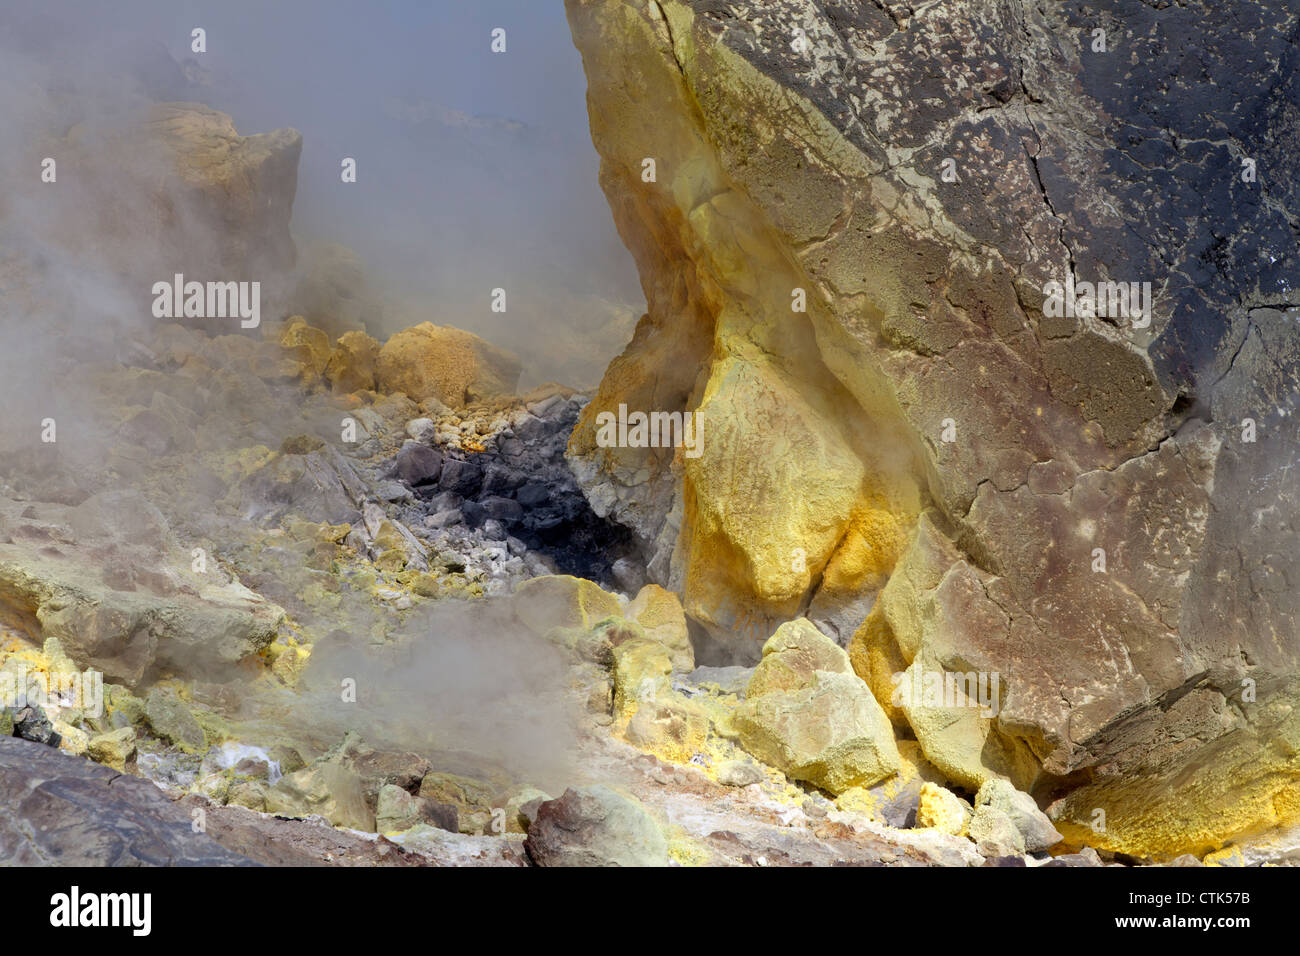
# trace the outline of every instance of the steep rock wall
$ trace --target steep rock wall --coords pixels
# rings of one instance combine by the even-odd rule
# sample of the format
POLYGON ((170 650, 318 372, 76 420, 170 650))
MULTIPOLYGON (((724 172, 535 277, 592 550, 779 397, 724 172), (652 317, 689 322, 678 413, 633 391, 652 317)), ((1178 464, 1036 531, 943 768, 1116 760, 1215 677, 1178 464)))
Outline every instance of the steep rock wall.
POLYGON ((1289 817, 1296 802, 1295 641, 1294 410, 1297 184, 1285 166, 1297 140, 1297 15, 1264 5, 1034 4, 1008 0, 916 5, 799 0, 568 0, 569 19, 588 74, 592 131, 615 221, 640 268, 649 310, 574 431, 569 455, 594 507, 636 531, 656 579, 681 593, 687 614, 732 658, 751 658, 778 623, 803 612, 850 644, 855 665, 903 734, 914 733, 931 761, 966 788, 1001 774, 1052 802, 1061 830, 1076 841, 1154 854, 1204 848, 1289 817), (595 419, 618 409, 699 412, 704 450, 600 447, 595 419), (1052 316, 1048 282, 1152 282, 1152 318, 1052 316), (998 675, 996 708, 961 699, 893 699, 896 675, 998 675))

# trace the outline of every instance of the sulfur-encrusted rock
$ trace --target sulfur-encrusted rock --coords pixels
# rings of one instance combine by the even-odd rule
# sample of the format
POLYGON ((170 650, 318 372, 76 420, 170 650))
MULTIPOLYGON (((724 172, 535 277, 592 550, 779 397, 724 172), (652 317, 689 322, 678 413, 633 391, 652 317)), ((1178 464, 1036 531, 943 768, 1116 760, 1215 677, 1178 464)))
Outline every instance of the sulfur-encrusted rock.
POLYGON ((807 620, 800 618, 781 625, 763 647, 762 657, 749 682, 746 692, 748 697, 755 697, 771 691, 796 690, 808 684, 817 670, 845 674, 852 673, 848 655, 807 620))
POLYGON ((376 378, 379 391, 402 392, 416 403, 432 397, 452 407, 459 407, 473 399, 513 393, 521 370, 519 360, 512 354, 490 344, 468 331, 425 323, 393 334, 379 351, 376 363, 376 378))
POLYGON ((131 727, 125 727, 95 735, 90 738, 86 752, 88 758, 125 773, 126 763, 136 754, 135 730, 131 727))
POLYGON ((362 331, 352 330, 342 334, 332 348, 323 373, 332 390, 337 393, 343 393, 374 389, 376 385, 376 370, 380 346, 377 340, 362 331))
POLYGON ((185 703, 163 690, 155 689, 150 693, 145 706, 145 716, 150 728, 156 735, 187 753, 198 754, 206 752, 208 744, 205 732, 185 703))
POLYGON ((567 575, 549 575, 528 579, 516 588, 513 598, 514 611, 519 620, 536 633, 544 634, 556 628, 586 631, 602 619, 619 614, 621 610, 617 597, 605 591, 593 582, 567 575))
POLYGON ((900 768, 900 758, 889 721, 864 682, 852 673, 847 654, 804 618, 782 624, 763 647, 763 657, 750 679, 743 702, 732 719, 743 746, 755 756, 796 779, 805 780, 837 794, 854 787, 869 786, 895 773, 900 768))
POLYGON ((1300 473, 1290 463, 1300 341, 1290 290, 1300 285, 1300 261, 1290 254, 1300 186, 1285 177, 1267 203, 1241 170, 1243 156, 1289 157, 1295 99, 1283 66, 1298 13, 1255 0, 1236 6, 1077 3, 1012 9, 993 0, 927 5, 825 4, 812 0, 664 1, 568 0, 566 7, 588 78, 591 127, 612 212, 641 272, 648 312, 575 427, 568 454, 594 509, 629 526, 642 542, 652 580, 681 594, 684 610, 734 660, 751 661, 775 624, 802 612, 842 640, 857 630, 855 665, 884 703, 900 673, 1000 680, 996 706, 890 702, 889 719, 911 728, 933 764, 971 791, 993 777, 1068 791, 1052 808, 1056 826, 1071 839, 1140 852, 1206 852, 1232 837, 1300 817, 1295 624, 1300 614, 1291 526, 1273 517, 1300 506, 1300 473), (627 410, 699 413, 700 448, 610 447, 596 439, 599 415, 627 410), (1125 309, 1113 287, 1098 309, 1056 309, 1064 283, 1151 283, 1150 309, 1125 309), (1191 42, 1205 52, 1195 77, 1170 63, 1191 42), (1093 116, 1115 135, 1096 136, 1066 117, 1093 116), (647 142, 655 142, 656 178, 640 175, 647 142), (1090 38, 1103 19, 1112 44, 1102 51, 1090 38), (1090 828, 1094 809, 1108 811, 1104 834, 1090 828))
POLYGON ((647 637, 660 643, 671 651, 674 670, 685 672, 694 670, 694 654, 684 613, 676 595, 655 584, 646 584, 637 594, 623 612, 625 617, 641 625, 647 637))
POLYGON ((968 804, 947 789, 934 783, 928 782, 922 784, 916 818, 916 826, 924 828, 931 828, 956 836, 965 836, 968 832, 972 812, 968 804))
POLYGON ((330 339, 327 333, 310 325, 300 316, 294 316, 286 324, 279 337, 279 344, 294 368, 298 381, 307 387, 316 384, 325 373, 332 356, 330 339))
POLYGON ((79 667, 94 667, 109 680, 135 685, 157 664, 194 673, 225 671, 258 653, 273 639, 285 615, 282 609, 222 574, 194 572, 189 550, 180 547, 162 514, 137 492, 123 490, 95 495, 75 508, 62 510, 50 505, 30 505, 27 527, 44 536, 63 526, 61 546, 55 549, 23 536, 0 544, 0 608, 35 638, 57 639, 62 653, 79 667))

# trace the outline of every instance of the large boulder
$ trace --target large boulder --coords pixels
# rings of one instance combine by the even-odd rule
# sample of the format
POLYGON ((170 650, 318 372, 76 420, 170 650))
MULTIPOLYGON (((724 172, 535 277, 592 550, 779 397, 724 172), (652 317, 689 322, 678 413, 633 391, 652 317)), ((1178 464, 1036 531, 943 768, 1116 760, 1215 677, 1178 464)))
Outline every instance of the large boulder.
POLYGON ((782 626, 764 646, 764 656, 749 682, 745 698, 732 719, 745 750, 789 775, 839 795, 852 787, 868 787, 898 772, 901 762, 890 722, 865 683, 851 669, 847 653, 803 619, 782 626))
POLYGON ((667 842, 658 824, 639 803, 602 785, 567 789, 560 798, 541 803, 529 828, 525 848, 531 860, 538 866, 629 867, 668 865, 667 842))
POLYGON ((0 737, 0 804, 6 809, 0 815, 0 864, 8 866, 249 866, 252 861, 219 845, 209 835, 195 832, 190 809, 176 804, 153 783, 83 759, 67 756, 54 748, 14 738, 0 737))
POLYGON ((883 700, 909 675, 999 684, 995 699, 889 700, 891 719, 910 725, 931 761, 970 790, 997 776, 1042 795, 1066 838, 1131 852, 1194 853, 1300 815, 1300 647, 1293 639, 1300 598, 1285 582, 1300 575, 1288 514, 1300 501, 1300 477, 1287 441, 1300 379, 1300 333, 1291 306, 1300 275, 1293 239, 1300 180, 1279 174, 1296 148, 1287 41, 1300 13, 1255 0, 1227 8, 1204 0, 1158 9, 1140 0, 1010 8, 993 0, 924 5, 819 3, 814 0, 664 1, 566 0, 588 78, 591 128, 611 209, 640 270, 649 308, 626 352, 614 361, 569 441, 573 468, 596 510, 632 528, 645 550, 652 579, 682 595, 685 611, 736 659, 753 660, 774 624, 805 611, 844 638, 867 618, 853 657, 883 700), (598 440, 598 416, 619 410, 700 413, 702 450, 610 446, 598 440), (1150 282, 1151 309, 1125 308, 1113 286, 1099 308, 1057 308, 1068 284, 1150 282), (650 149, 657 176, 641 176, 650 149))
MULTIPOLYGON (((39 641, 56 637, 65 652, 80 666, 97 668, 109 680, 135 686, 156 668, 172 669, 194 675, 229 676, 237 664, 257 655, 274 639, 284 618, 285 611, 212 567, 203 573, 195 572, 189 551, 179 550, 157 510, 142 506, 138 496, 118 496, 122 510, 111 523, 92 500, 68 514, 62 540, 56 546, 47 539, 19 537, 0 546, 0 617, 39 641)), ((18 528, 46 534, 55 533, 60 525, 31 520, 18 528)))
POLYGON ((621 608, 618 597, 605 591, 596 583, 569 575, 546 575, 524 581, 515 590, 512 601, 515 615, 527 627, 535 633, 546 634, 556 629, 567 631, 587 631, 602 619, 620 614, 621 608))
POLYGON ((379 351, 376 364, 376 377, 379 390, 386 392, 402 392, 417 403, 434 397, 450 407, 459 407, 473 400, 514 392, 522 366, 514 355, 487 342, 470 332, 426 322, 393 334, 379 351))

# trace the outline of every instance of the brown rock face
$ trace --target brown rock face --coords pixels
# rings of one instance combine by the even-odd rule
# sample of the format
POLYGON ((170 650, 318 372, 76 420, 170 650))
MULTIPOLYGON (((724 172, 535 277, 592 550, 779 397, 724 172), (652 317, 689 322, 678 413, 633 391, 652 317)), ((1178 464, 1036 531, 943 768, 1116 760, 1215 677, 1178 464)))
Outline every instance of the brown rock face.
POLYGON ((684 609, 731 657, 752 659, 779 622, 803 615, 851 646, 853 662, 895 722, 911 726, 931 762, 969 789, 1002 774, 1049 802, 1066 839, 1160 855, 1205 848, 1295 815, 1300 804, 1295 685, 1298 543, 1289 518, 1300 495, 1287 421, 1294 411, 1300 341, 1286 311, 1300 276, 1293 233, 1300 188, 1284 176, 1263 200, 1240 176, 1238 149, 1279 162, 1293 146, 1294 90, 1277 74, 1297 15, 1248 2, 1230 14, 1207 2, 1157 12, 1148 3, 1036 5, 979 0, 915 7, 785 0, 567 0, 570 22, 588 74, 592 131, 614 217, 640 268, 649 310, 574 431, 569 456, 594 508, 633 528, 643 543, 654 579, 682 595, 684 609), (623 407, 646 412, 699 412, 703 452, 600 440, 600 416, 623 407), (1213 37, 1211 89, 1168 52, 1213 37), (1150 283, 1151 309, 1121 308, 1119 283, 1150 283), (1111 46, 1096 48, 1093 28, 1105 28, 1111 46))

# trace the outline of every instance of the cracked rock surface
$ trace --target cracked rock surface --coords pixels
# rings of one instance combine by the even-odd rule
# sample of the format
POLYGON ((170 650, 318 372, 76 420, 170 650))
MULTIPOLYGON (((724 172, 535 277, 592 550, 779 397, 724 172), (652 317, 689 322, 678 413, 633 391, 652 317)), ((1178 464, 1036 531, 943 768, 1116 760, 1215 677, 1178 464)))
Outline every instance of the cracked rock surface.
POLYGON ((899 731, 915 734, 929 760, 968 789, 1002 775, 1038 795, 1065 836, 1126 852, 1197 852, 1290 818, 1298 804, 1295 705, 1297 544, 1295 531, 1296 257, 1299 14, 1267 3, 1038 3, 1003 0, 919 4, 825 0, 567 0, 567 10, 588 77, 591 123, 606 194, 647 289, 648 311, 576 426, 568 451, 592 504, 636 533, 653 579, 682 593, 685 612, 719 649, 712 663, 752 662, 777 624, 803 612, 849 646, 856 670, 884 702, 898 673, 998 674, 997 712, 948 700, 885 708, 899 731), (694 460, 657 448, 603 448, 595 442, 595 415, 618 408, 699 412, 705 452, 694 460), (1048 302, 1050 283, 1152 283, 1151 322, 1129 314, 1058 316, 1048 302), (656 158, 656 182, 641 177, 645 156, 656 158))

